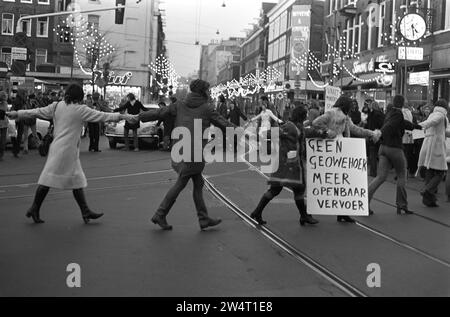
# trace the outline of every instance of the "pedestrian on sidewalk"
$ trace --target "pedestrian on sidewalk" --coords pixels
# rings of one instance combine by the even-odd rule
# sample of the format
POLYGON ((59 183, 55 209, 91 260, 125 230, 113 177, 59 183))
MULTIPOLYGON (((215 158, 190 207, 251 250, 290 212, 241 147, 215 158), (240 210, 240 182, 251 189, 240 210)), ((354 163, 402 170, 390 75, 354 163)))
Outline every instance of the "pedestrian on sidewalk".
MULTIPOLYGON (((135 95, 132 93, 127 94, 127 102, 123 105, 113 111, 116 112, 121 112, 126 110, 128 114, 133 115, 138 115, 142 112, 148 111, 143 105, 140 101, 136 99, 135 95)), ((129 131, 131 130, 133 131, 134 151, 137 152, 139 151, 138 135, 137 131, 140 127, 140 122, 131 123, 127 121, 124 127, 124 132, 125 150, 128 151, 130 150, 129 143, 129 131)))
POLYGON ((3 158, 6 147, 6 139, 9 122, 8 118, 6 117, 6 113, 8 110, 7 98, 7 94, 3 91, 0 91, 0 161, 3 161, 3 158))
MULTIPOLYGON (((36 123, 37 122, 36 118, 30 118, 23 121, 24 126, 23 141, 24 148, 23 152, 24 154, 28 154, 29 146, 29 132, 31 129, 31 136, 32 134, 34 140, 37 142, 37 146, 39 146, 39 139, 37 134, 36 123)), ((36 99, 34 94, 30 94, 28 97, 28 100, 25 105, 25 109, 28 110, 39 108, 39 105, 36 99)))
POLYGON ((432 207, 438 207, 436 194, 439 184, 441 183, 448 168, 446 158, 446 137, 450 137, 450 128, 449 121, 447 117, 448 107, 448 101, 441 99, 436 102, 433 111, 427 120, 419 124, 425 131, 425 138, 420 152, 418 166, 425 169, 425 175, 424 186, 421 192, 423 199, 422 201, 425 206, 432 207))
MULTIPOLYGON (((168 224, 166 218, 175 201, 191 178, 194 186, 193 193, 193 197, 201 229, 218 225, 222 220, 210 218, 203 197, 203 193, 204 181, 202 175, 205 164, 203 154, 200 162, 194 161, 196 147, 201 146, 202 154, 204 148, 207 144, 207 140, 203 139, 200 145, 194 140, 195 120, 200 118, 202 126, 202 135, 204 135, 204 131, 209 128, 211 123, 223 131, 228 127, 235 127, 215 110, 213 105, 209 101, 209 83, 199 79, 190 82, 190 89, 191 91, 185 99, 177 102, 166 107, 155 111, 151 110, 140 114, 139 119, 144 122, 161 120, 166 120, 172 117, 175 121, 174 127, 188 129, 191 135, 191 153, 190 160, 175 161, 172 156, 172 166, 178 175, 177 181, 165 196, 158 209, 151 220, 155 224, 159 225, 163 230, 171 230, 172 226, 168 224)), ((184 136, 173 140, 175 144, 184 138, 184 136)))
MULTIPOLYGON (((414 156, 414 141, 412 131, 406 130, 405 131, 402 141, 406 159, 407 163, 407 168, 409 176, 413 178, 417 170, 417 162, 414 156)), ((405 104, 402 109, 401 109, 405 120, 412 124, 416 124, 417 122, 414 117, 409 105, 405 101, 405 104)))
MULTIPOLYGON (((240 127, 240 121, 241 117, 244 121, 248 121, 247 117, 243 114, 238 105, 237 105, 235 100, 231 100, 230 103, 230 107, 226 118, 230 120, 230 122, 236 126, 240 127)), ((237 152, 238 138, 238 137, 235 133, 234 138, 233 145, 233 149, 235 153, 237 152)))
MULTIPOLYGON (((331 139, 345 137, 351 137, 368 138, 377 143, 382 132, 378 131, 373 131, 359 127, 354 124, 349 116, 349 112, 354 108, 354 103, 352 99, 346 96, 341 96, 336 102, 332 109, 326 112, 315 120, 314 121, 312 126, 317 129, 327 131, 327 137, 331 139)), ((354 219, 348 216, 339 216, 337 216, 337 222, 344 222, 355 223, 354 219)))
POLYGON ((74 197, 80 208, 84 222, 87 223, 92 219, 98 219, 102 214, 92 212, 88 206, 85 198, 83 188, 87 188, 87 181, 81 165, 79 157, 81 133, 83 122, 118 121, 123 119, 130 120, 135 120, 135 117, 127 115, 104 113, 91 109, 82 103, 84 96, 83 88, 77 84, 71 84, 66 89, 64 101, 59 102, 46 107, 29 110, 21 110, 8 113, 8 116, 13 119, 18 119, 19 122, 27 118, 33 118, 54 119, 54 139, 49 150, 47 161, 38 181, 38 185, 33 203, 25 216, 32 218, 35 223, 45 223, 40 217, 40 208, 50 188, 55 188, 67 190, 72 190, 74 197))
MULTIPOLYGON (((408 208, 406 187, 407 177, 407 164, 405 154, 403 148, 403 137, 405 130, 422 129, 422 127, 414 124, 404 118, 402 111, 405 100, 403 96, 398 95, 393 98, 393 105, 388 105, 388 112, 385 121, 381 130, 382 135, 381 140, 381 145, 378 153, 379 157, 377 176, 369 185, 368 189, 369 195, 369 205, 378 188, 385 182, 391 169, 395 169, 397 180, 396 202, 398 215, 403 211, 407 214, 411 214, 408 208)), ((374 214, 371 208, 369 214, 374 214)))
MULTIPOLYGON (((100 123, 98 122, 89 122, 88 125, 89 137, 90 141, 89 146, 89 152, 93 151, 96 152, 102 152, 99 150, 100 128, 100 123)), ((100 102, 100 95, 98 92, 94 92, 92 96, 92 99, 91 108, 96 111, 101 111, 100 102)))
MULTIPOLYGON (((15 140, 13 142, 13 154, 15 158, 19 158, 18 154, 19 155, 22 143, 24 132, 24 122, 22 121, 17 121, 17 119, 15 123, 17 132, 15 140)), ((12 102, 12 110, 17 111, 25 109, 26 101, 26 92, 23 90, 18 90, 18 91, 15 97, 12 102)))
POLYGON ((296 101, 295 107, 291 112, 290 121, 280 126, 279 166, 277 171, 273 172, 268 182, 270 186, 266 193, 261 198, 256 208, 251 214, 251 218, 255 219, 260 225, 266 224, 262 217, 262 213, 264 209, 270 201, 281 193, 283 187, 289 188, 293 191, 295 204, 300 214, 300 225, 311 224, 316 224, 319 222, 308 214, 304 198, 304 195, 306 187, 304 162, 305 156, 305 138, 325 137, 326 131, 321 131, 310 128, 304 128, 303 123, 306 119, 307 115, 306 105, 296 101))

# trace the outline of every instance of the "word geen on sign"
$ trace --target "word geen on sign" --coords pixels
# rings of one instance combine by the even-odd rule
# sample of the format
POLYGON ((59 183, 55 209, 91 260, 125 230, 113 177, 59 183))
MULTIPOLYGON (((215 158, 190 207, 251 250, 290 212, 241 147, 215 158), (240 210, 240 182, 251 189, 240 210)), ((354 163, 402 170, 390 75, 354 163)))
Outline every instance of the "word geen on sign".
POLYGON ((405 54, 405 47, 399 47, 398 50, 398 59, 401 60, 406 60, 404 59, 411 60, 417 60, 422 61, 424 56, 424 49, 421 47, 406 47, 406 57, 405 54))
POLYGON ((11 50, 11 55, 12 60, 19 60, 26 61, 27 59, 27 48, 16 47, 12 47, 11 50))
POLYGON ((307 151, 307 204, 309 213, 319 215, 337 215, 360 216, 368 216, 369 212, 367 176, 367 160, 365 140, 354 138, 338 138, 336 139, 307 139, 306 143, 307 151))

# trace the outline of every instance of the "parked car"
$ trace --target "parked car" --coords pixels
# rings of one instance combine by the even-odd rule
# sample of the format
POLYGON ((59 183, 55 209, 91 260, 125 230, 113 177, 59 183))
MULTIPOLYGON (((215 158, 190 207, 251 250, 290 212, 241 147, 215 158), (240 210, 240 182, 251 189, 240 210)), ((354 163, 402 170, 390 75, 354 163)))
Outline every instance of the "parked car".
MULTIPOLYGON (((152 122, 140 123, 140 127, 138 130, 139 147, 142 147, 146 145, 150 145, 157 148, 160 144, 162 140, 163 136, 163 124, 157 127, 157 120, 152 122)), ((123 120, 117 123, 109 122, 111 123, 106 123, 106 127, 105 134, 109 140, 109 144, 111 149, 115 149, 117 146, 117 144, 124 144, 124 129, 125 121, 123 120)), ((144 104, 144 107, 148 109, 159 109, 160 107, 155 104, 144 104)), ((129 134, 130 140, 131 145, 132 143, 132 130, 129 134)))

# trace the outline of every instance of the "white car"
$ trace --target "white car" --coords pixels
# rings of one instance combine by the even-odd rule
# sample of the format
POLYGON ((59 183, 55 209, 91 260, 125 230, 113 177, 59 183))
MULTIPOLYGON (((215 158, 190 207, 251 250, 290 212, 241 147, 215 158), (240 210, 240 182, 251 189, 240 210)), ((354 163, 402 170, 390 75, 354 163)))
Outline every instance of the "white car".
MULTIPOLYGON (((39 139, 42 140, 45 135, 47 134, 49 126, 50 126, 50 122, 45 120, 37 119, 36 123, 36 127, 37 133, 39 139)), ((6 144, 8 145, 12 144, 12 140, 16 138, 17 136, 17 132, 15 122, 15 120, 10 120, 9 118, 9 123, 7 133, 6 144)), ((27 137, 28 137, 29 143, 30 144, 29 148, 31 149, 36 147, 36 144, 33 139, 31 129, 29 129, 27 137)), ((8 105, 8 109, 12 108, 10 107, 12 106, 8 105)))
MULTIPOLYGON (((151 145, 155 147, 159 147, 163 137, 163 130, 164 128, 162 122, 159 127, 156 120, 152 122, 140 122, 140 127, 137 132, 139 141, 139 147, 146 145, 151 145)), ((125 121, 123 120, 117 123, 111 122, 105 124, 105 134, 109 140, 109 144, 111 149, 115 149, 118 144, 124 144, 124 129, 125 121)), ((148 109, 159 109, 160 107, 155 104, 144 104, 144 107, 148 109)), ((133 133, 131 129, 129 132, 129 138, 130 144, 133 144, 133 133)))

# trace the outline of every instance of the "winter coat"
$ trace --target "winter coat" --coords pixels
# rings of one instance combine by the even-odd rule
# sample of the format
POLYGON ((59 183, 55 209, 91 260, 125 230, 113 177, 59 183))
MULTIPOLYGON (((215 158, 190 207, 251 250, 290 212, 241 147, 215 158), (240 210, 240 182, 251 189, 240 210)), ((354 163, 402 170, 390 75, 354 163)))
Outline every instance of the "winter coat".
MULTIPOLYGON (((413 144, 414 142, 412 131, 405 130, 402 140, 403 144, 413 144)), ((410 109, 406 108, 401 108, 404 119, 405 120, 411 123, 414 123, 414 118, 412 113, 410 109)))
POLYGON ((305 142, 306 138, 322 137, 323 135, 320 131, 310 128, 304 128, 302 125, 296 126, 293 122, 289 121, 280 126, 280 140, 278 160, 278 170, 272 173, 268 183, 272 185, 281 186, 285 186, 294 189, 305 190, 305 172, 304 163, 306 156, 305 142), (296 153, 295 157, 288 158, 288 153, 292 151, 296 153))
POLYGON ((230 122, 237 126, 240 126, 240 118, 241 118, 246 121, 247 121, 247 117, 245 116, 237 105, 235 105, 233 109, 230 109, 229 113, 228 113, 226 118, 230 120, 230 122))
POLYGON ((450 163, 450 138, 446 138, 446 160, 448 166, 450 163))
POLYGON ((338 136, 349 137, 353 136, 354 137, 368 138, 373 136, 373 132, 359 127, 354 124, 350 118, 350 117, 344 114, 341 109, 335 107, 325 113, 313 121, 312 126, 317 129, 332 132, 338 136))
POLYGON ((8 118, 6 117, 6 113, 8 110, 8 105, 6 101, 4 102, 0 102, 0 129, 7 128, 8 128, 9 122, 8 118))
POLYGON ((53 119, 54 123, 54 139, 50 147, 48 157, 44 168, 37 184, 49 187, 61 189, 77 189, 87 187, 87 181, 81 165, 79 157, 80 145, 80 138, 84 122, 119 121, 120 114, 105 113, 94 110, 85 105, 73 104, 67 105, 64 101, 52 104, 46 107, 29 110, 21 110, 18 112, 19 120, 30 117, 39 118, 47 120, 53 119))
POLYGON ((388 112, 386 116, 385 121, 381 129, 382 135, 381 140, 381 144, 390 147, 398 148, 403 149, 403 144, 402 139, 405 133, 405 130, 414 130, 414 124, 404 119, 404 116, 401 109, 392 107, 388 112))
POLYGON ((447 116, 447 110, 441 107, 436 107, 428 119, 420 124, 425 129, 425 138, 423 142, 419 157, 418 166, 441 171, 445 171, 448 169, 446 163, 447 159, 446 142, 446 136, 450 138, 450 128, 447 116))
MULTIPOLYGON (((207 98, 197 93, 190 93, 185 100, 176 102, 164 108, 156 110, 151 110, 140 114, 139 117, 142 122, 162 120, 167 120, 173 117, 175 122, 174 129, 183 127, 188 129, 191 135, 191 151, 190 160, 177 162, 172 159, 172 166, 177 173, 181 176, 189 176, 198 174, 202 172, 205 166, 203 154, 203 150, 208 140, 203 139, 204 131, 209 128, 212 123, 223 131, 228 127, 234 127, 234 125, 228 121, 215 110, 213 105, 209 103, 207 98), (194 131, 194 119, 201 119, 201 136, 195 135, 200 133, 194 131), (201 152, 201 158, 200 162, 195 162, 195 153, 201 152), (196 142, 195 136, 202 138, 202 143, 196 142)), ((173 145, 172 150, 176 149, 176 144, 184 137, 179 135, 172 135, 173 139, 173 145)), ((180 156, 184 155, 183 151, 180 151, 180 156)))

